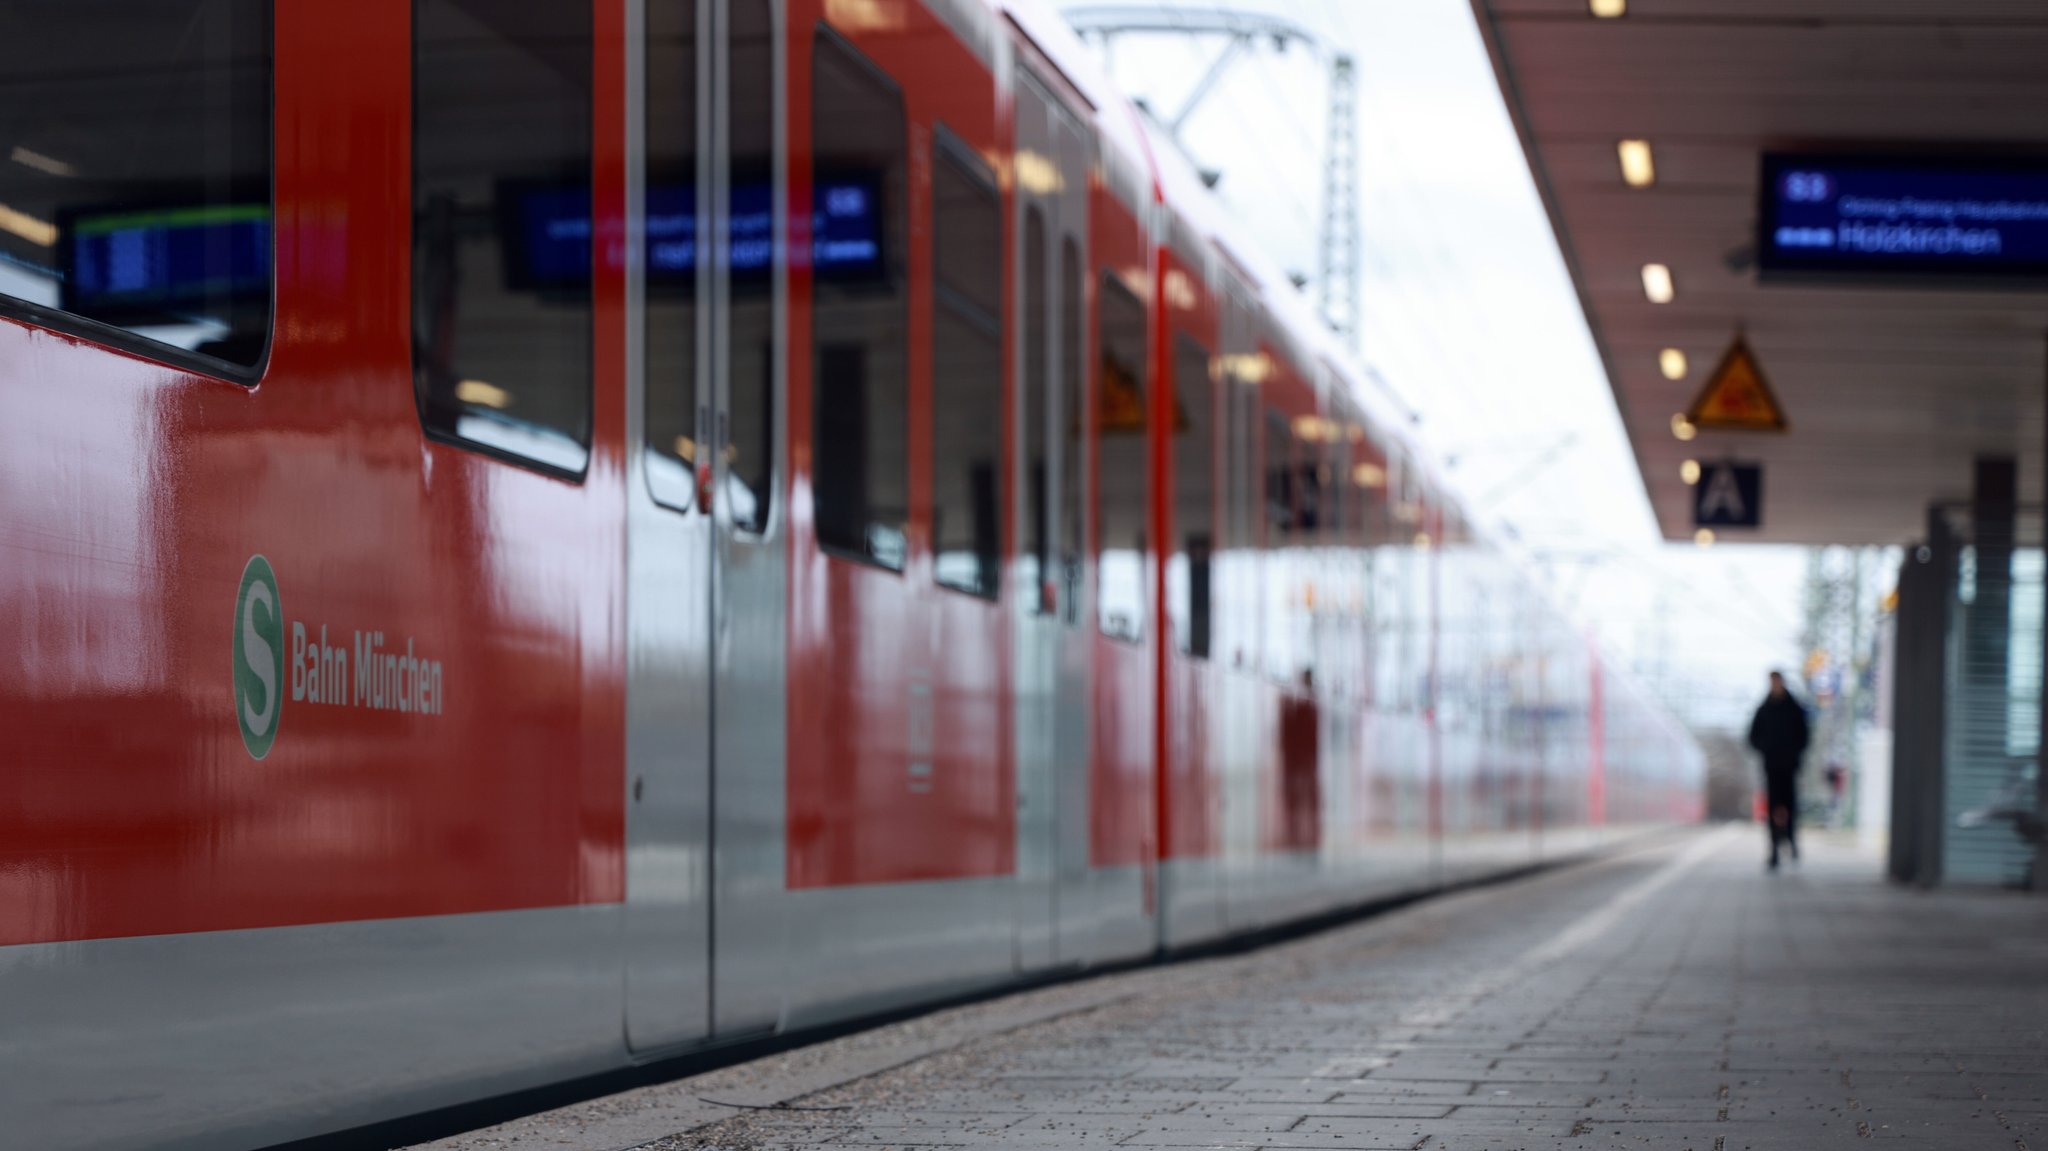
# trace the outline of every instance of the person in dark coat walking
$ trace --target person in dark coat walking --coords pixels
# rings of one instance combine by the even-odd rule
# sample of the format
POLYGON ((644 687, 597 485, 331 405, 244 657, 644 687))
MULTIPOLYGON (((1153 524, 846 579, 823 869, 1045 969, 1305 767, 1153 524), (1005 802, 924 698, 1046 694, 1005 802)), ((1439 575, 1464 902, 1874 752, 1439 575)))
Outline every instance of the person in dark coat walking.
POLYGON ((1777 869, 1781 841, 1796 861, 1799 856, 1796 838, 1797 806, 1797 777, 1802 756, 1810 740, 1806 710, 1788 691, 1782 673, 1771 672, 1769 694, 1755 712, 1749 734, 1749 743, 1762 757, 1765 776, 1771 849, 1768 867, 1777 869))

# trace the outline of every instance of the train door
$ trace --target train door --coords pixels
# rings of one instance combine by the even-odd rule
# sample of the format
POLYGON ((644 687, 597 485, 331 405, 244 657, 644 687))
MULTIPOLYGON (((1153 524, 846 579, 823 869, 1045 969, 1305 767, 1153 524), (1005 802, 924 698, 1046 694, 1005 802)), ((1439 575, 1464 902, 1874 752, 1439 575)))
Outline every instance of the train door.
POLYGON ((786 639, 788 500, 778 477, 787 474, 782 396, 786 331, 787 261, 781 257, 789 212, 783 191, 788 185, 778 127, 784 76, 784 5, 777 0, 717 0, 719 127, 712 233, 724 238, 715 254, 713 348, 717 498, 714 502, 713 731, 713 1035, 725 1037, 768 1031, 779 1021, 788 987, 784 964, 786 639))
POLYGON ((709 1034, 710 942, 710 624, 714 493, 706 447, 713 437, 712 261, 684 257, 672 245, 707 233, 711 203, 710 101, 712 6, 710 0, 647 0, 634 5, 629 93, 628 221, 643 258, 628 261, 628 396, 627 625, 626 1035, 633 1050, 648 1051, 699 1039, 709 1034))
POLYGON ((1090 958, 1089 776, 1090 633, 1086 594, 1085 324, 1087 192, 1091 145, 1080 123, 1027 66, 1019 68, 1016 95, 1016 332, 1015 503, 1018 579, 1015 656, 1019 899, 1016 959, 1021 970, 1090 958))
POLYGON ((1263 760, 1261 734, 1261 549, 1264 498, 1258 456, 1261 413, 1259 391, 1271 360, 1260 351, 1260 308, 1255 291, 1244 277, 1228 271, 1221 299, 1226 477, 1230 491, 1224 501, 1223 548, 1216 566, 1217 625, 1214 659, 1229 672, 1221 678, 1222 701, 1219 708, 1222 813, 1219 834, 1221 900, 1225 928, 1239 929, 1257 914, 1256 870, 1259 860, 1259 770, 1263 760))
POLYGON ((637 81, 629 98, 629 219, 642 242, 628 278, 629 419, 636 421, 628 513, 628 760, 626 1024, 629 1043, 636 1052, 768 1028, 780 1010, 781 772, 781 617, 784 581, 775 473, 779 263, 774 257, 780 218, 775 150, 776 45, 773 0, 646 0, 634 7, 637 81))

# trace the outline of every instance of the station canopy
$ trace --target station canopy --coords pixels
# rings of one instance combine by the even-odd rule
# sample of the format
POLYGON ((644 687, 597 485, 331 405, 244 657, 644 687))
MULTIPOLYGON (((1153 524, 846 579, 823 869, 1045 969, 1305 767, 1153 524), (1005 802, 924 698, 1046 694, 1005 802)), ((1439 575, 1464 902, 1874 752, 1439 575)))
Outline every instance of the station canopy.
POLYGON ((2015 0, 1470 0, 1606 367, 1661 530, 1670 539, 1694 538, 1693 462, 1733 460, 1764 465, 1763 525, 1721 539, 1810 544, 1892 544, 1918 538, 1931 503, 1968 500, 1976 456, 2019 458, 2022 502, 2041 500, 2048 329, 2048 246, 2048 2, 2015 0), (1681 420, 1740 334, 1789 425, 1785 431, 1701 429, 1681 420), (1652 302, 1664 286, 1651 264, 1669 269, 1669 302, 1652 302))

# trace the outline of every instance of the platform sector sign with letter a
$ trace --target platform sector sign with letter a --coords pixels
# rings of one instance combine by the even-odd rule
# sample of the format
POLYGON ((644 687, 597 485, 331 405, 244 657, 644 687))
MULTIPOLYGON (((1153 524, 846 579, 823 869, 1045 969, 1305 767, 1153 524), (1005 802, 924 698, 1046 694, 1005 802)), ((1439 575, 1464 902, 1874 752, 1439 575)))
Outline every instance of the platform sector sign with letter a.
POLYGON ((1745 431, 1786 431, 1789 425, 1753 353, 1743 338, 1738 335, 1685 415, 1689 422, 1701 429, 1745 431))
POLYGON ((1694 488, 1694 523, 1698 528, 1760 528, 1761 521, 1762 465, 1722 462, 1702 462, 1699 480, 1694 488))

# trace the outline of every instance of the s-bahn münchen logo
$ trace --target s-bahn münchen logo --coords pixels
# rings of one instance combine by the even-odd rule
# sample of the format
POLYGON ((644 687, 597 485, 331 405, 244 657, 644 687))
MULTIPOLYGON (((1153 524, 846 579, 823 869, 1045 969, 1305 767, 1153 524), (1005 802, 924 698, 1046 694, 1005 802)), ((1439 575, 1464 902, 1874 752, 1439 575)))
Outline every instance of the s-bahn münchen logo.
POLYGON ((443 714, 448 690, 441 660, 427 658, 408 634, 400 648, 397 633, 356 629, 349 633, 322 623, 292 620, 287 627, 275 574, 267 558, 257 553, 246 564, 236 600, 233 633, 233 678, 236 718, 245 747, 259 761, 269 753, 281 721, 284 702, 358 709, 431 719, 443 714))
POLYGON ((280 595, 274 573, 265 556, 253 555, 245 566, 236 603, 233 637, 233 678, 237 720, 244 744, 252 757, 261 761, 269 752, 281 720, 285 653, 280 595))

